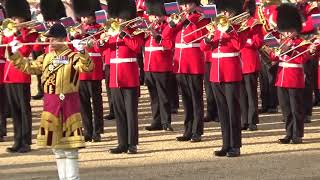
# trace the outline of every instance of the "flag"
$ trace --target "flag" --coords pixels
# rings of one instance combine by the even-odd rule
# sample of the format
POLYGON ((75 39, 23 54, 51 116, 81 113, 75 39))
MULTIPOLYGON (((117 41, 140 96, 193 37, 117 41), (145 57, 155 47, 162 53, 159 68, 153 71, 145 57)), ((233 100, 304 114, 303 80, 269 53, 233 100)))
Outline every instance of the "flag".
POLYGON ((316 29, 317 28, 320 26, 320 14, 313 14, 311 15, 313 27, 316 29))
POLYGON ((64 28, 68 28, 74 26, 75 26, 76 23, 74 21, 71 17, 64 17, 60 19, 61 24, 64 26, 66 27, 64 28))
POLYGON ((206 5, 201 7, 201 10, 205 17, 206 18, 215 18, 217 16, 217 12, 216 5, 214 4, 210 4, 212 5, 206 5))
POLYGON ((105 10, 98 10, 100 11, 95 11, 96 22, 98 23, 102 23, 102 24, 106 23, 107 19, 107 11, 105 10))
POLYGON ((3 21, 5 18, 4 14, 3 9, 0 9, 0 21, 3 21))
POLYGON ((273 35, 271 34, 273 33, 269 33, 264 39, 264 41, 265 45, 266 45, 272 48, 276 47, 280 47, 278 46, 280 45, 277 38, 273 35))
POLYGON ((169 2, 171 3, 166 3, 164 4, 165 10, 168 15, 173 14, 178 14, 180 12, 178 3, 176 2, 169 2))
POLYGON ((107 11, 108 9, 108 5, 103 3, 99 4, 101 5, 101 9, 107 11))
POLYGON ((42 24, 37 24, 39 25, 35 26, 35 30, 38 32, 43 32, 47 31, 47 27, 45 23, 40 23, 42 24))

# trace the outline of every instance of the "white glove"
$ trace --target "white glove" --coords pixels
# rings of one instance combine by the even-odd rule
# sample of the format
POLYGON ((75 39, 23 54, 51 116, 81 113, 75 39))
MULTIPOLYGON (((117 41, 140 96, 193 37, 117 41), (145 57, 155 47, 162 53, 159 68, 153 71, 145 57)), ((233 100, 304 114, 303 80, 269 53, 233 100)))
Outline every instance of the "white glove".
POLYGON ((78 50, 79 51, 83 51, 84 50, 84 46, 85 45, 81 44, 81 40, 80 39, 76 39, 71 41, 74 48, 78 50))
POLYGON ((20 48, 22 47, 21 42, 17 40, 14 40, 10 42, 9 45, 11 48, 12 53, 17 53, 20 48))
POLYGON ((252 39, 247 39, 246 43, 250 45, 252 45, 253 44, 252 39))

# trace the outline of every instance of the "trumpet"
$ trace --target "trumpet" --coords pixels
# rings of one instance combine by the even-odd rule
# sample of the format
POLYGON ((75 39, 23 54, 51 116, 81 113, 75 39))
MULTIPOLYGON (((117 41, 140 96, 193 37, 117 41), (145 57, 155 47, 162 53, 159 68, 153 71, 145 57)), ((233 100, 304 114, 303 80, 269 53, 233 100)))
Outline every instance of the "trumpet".
POLYGON ((181 12, 177 14, 178 13, 174 13, 169 16, 169 17, 173 22, 177 24, 177 23, 181 21, 182 17, 189 11, 185 10, 181 12))

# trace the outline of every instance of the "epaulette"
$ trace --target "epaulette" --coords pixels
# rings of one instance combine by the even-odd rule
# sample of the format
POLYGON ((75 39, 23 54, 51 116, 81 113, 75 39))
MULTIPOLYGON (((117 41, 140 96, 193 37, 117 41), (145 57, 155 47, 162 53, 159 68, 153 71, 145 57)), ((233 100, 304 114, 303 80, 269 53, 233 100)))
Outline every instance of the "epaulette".
POLYGON ((310 6, 307 13, 309 13, 314 10, 314 9, 319 8, 318 2, 314 1, 315 2, 308 2, 308 3, 310 6))

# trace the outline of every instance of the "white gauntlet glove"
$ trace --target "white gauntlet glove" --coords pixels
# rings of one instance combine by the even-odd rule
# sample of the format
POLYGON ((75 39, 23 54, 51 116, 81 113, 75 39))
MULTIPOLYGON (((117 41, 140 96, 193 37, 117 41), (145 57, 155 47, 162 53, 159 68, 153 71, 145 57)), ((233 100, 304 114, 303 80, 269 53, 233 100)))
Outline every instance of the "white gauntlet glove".
POLYGON ((17 40, 14 40, 10 42, 9 45, 11 48, 12 53, 17 53, 20 48, 22 47, 21 42, 17 40))
POLYGON ((85 45, 81 44, 81 40, 79 39, 74 39, 76 40, 72 40, 71 42, 74 48, 78 51, 83 51, 84 50, 84 46, 85 45))

